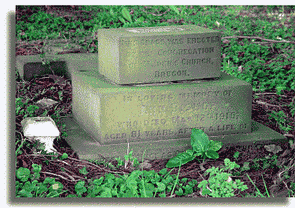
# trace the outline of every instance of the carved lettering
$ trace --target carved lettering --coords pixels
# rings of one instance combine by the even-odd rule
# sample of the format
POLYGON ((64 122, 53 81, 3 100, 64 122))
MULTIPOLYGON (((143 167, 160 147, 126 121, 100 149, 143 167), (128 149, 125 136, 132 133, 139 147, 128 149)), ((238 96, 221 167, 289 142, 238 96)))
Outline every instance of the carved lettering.
POLYGON ((125 139, 126 137, 126 133, 117 133, 113 134, 109 134, 111 135, 106 134, 105 136, 105 140, 116 140, 125 139))
POLYGON ((193 65, 208 64, 213 64, 213 61, 212 63, 211 58, 194 59, 184 59, 186 58, 182 59, 181 63, 183 64, 181 65, 193 65))
POLYGON ((155 71, 155 78, 162 77, 160 78, 165 77, 170 77, 181 76, 185 77, 186 76, 190 76, 187 74, 187 70, 178 70, 176 71, 165 71, 163 72, 155 71))
POLYGON ((171 49, 169 50, 161 49, 158 51, 158 55, 162 56, 167 55, 189 55, 200 54, 209 53, 213 53, 215 52, 214 47, 209 47, 205 48, 195 48, 179 49, 171 49))

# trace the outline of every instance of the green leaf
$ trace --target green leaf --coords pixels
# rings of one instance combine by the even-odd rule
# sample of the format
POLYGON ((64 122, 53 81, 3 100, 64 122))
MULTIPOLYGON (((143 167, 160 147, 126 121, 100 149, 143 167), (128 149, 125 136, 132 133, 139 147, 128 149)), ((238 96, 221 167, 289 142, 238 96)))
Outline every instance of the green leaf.
POLYGON ((55 183, 55 178, 50 178, 49 177, 45 178, 45 180, 43 182, 44 185, 50 184, 51 185, 55 183))
POLYGON ((102 175, 99 179, 95 179, 93 182, 93 184, 97 185, 97 186, 102 184, 102 183, 104 179, 104 178, 102 175))
POLYGON ((20 178, 20 181, 25 182, 27 181, 30 175, 30 170, 26 168, 20 167, 17 171, 16 175, 19 180, 20 178))
POLYGON ((103 191, 100 196, 100 197, 107 198, 111 198, 112 196, 111 189, 106 187, 105 187, 103 191))
POLYGON ((233 157, 236 159, 239 157, 240 153, 238 151, 234 153, 233 157))
POLYGON ((158 187, 156 189, 157 192, 161 192, 165 191, 166 187, 164 183, 160 182, 156 182, 156 184, 158 187))
POLYGON ((114 18, 115 16, 115 14, 112 8, 110 9, 110 13, 114 18))
POLYGON ((206 152, 205 151, 205 155, 209 158, 214 159, 218 159, 219 158, 219 154, 215 151, 209 150, 206 152))
POLYGON ((202 195, 206 195, 211 193, 210 190, 209 190, 206 188, 205 187, 202 191, 202 195))
POLYGON ((191 145, 193 150, 198 153, 203 153, 207 151, 208 149, 209 143, 210 143, 207 135, 202 130, 193 128, 192 130, 191 137, 191 145))
POLYGON ((83 168, 79 170, 79 174, 80 173, 84 175, 88 174, 87 169, 86 171, 86 167, 83 167, 83 168))
POLYGON ((169 5, 169 6, 171 9, 172 10, 177 14, 179 15, 180 14, 178 9, 173 5, 169 5))
POLYGON ((191 186, 187 185, 184 187, 185 191, 185 195, 190 194, 194 193, 193 192, 193 188, 191 186))
POLYGON ((41 171, 42 165, 34 164, 32 164, 33 172, 35 173, 39 173, 41 171))
POLYGON ((159 171, 160 176, 161 175, 165 175, 167 172, 167 168, 165 168, 159 171))
POLYGON ((123 6, 122 13, 123 17, 130 22, 132 22, 131 16, 128 10, 124 7, 123 6))
POLYGON ((125 18, 119 17, 119 20, 124 24, 127 22, 123 19, 125 18))
POLYGON ((77 194, 81 196, 81 195, 87 191, 87 189, 83 186, 85 185, 85 181, 78 181, 76 185, 75 186, 75 190, 77 194))
POLYGON ((68 197, 66 198, 76 198, 78 196, 74 194, 70 194, 66 196, 68 197))
POLYGON ((175 194, 179 196, 182 196, 183 194, 183 189, 181 188, 180 187, 178 191, 175 191, 175 194))
POLYGON ((61 157, 62 161, 63 160, 68 158, 68 154, 67 153, 63 153, 63 155, 61 157))
POLYGON ((209 150, 216 151, 220 150, 223 145, 223 143, 219 141, 210 140, 209 147, 208 151, 209 150))
POLYGON ((192 149, 188 149, 187 151, 186 149, 186 153, 187 153, 191 156, 193 156, 194 152, 192 149))
POLYGON ((145 20, 144 17, 141 17, 136 20, 137 23, 141 23, 145 20))
POLYGON ((167 168, 179 167, 179 166, 187 163, 188 162, 192 161, 194 158, 194 156, 192 156, 186 152, 181 152, 183 153, 180 153, 176 156, 170 159, 166 165, 167 168))

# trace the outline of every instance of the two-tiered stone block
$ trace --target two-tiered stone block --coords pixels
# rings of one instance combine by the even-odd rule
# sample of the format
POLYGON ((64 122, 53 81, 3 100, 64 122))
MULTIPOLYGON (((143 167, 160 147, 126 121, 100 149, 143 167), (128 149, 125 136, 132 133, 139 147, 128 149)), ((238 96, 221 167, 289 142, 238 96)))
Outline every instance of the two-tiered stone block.
POLYGON ((192 25, 184 25, 180 26, 153 27, 145 28, 98 29, 98 68, 99 72, 114 82, 118 84, 151 83, 168 81, 213 78, 220 76, 221 60, 221 39, 220 32, 192 25))

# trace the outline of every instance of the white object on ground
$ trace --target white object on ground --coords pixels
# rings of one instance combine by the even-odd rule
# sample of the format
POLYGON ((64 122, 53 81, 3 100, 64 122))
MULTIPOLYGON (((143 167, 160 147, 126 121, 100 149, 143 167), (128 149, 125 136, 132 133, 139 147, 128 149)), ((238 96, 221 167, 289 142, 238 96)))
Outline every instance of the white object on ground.
POLYGON ((53 147, 53 143, 54 139, 60 135, 60 133, 52 118, 48 117, 28 117, 21 121, 21 123, 23 130, 24 136, 31 140, 39 140, 40 142, 45 144, 45 151, 50 153, 56 151, 53 147))

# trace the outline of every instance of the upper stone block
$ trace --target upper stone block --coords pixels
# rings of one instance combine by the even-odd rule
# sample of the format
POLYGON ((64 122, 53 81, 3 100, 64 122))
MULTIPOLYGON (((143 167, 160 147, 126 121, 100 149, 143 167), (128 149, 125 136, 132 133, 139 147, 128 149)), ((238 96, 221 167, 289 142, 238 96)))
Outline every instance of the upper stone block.
POLYGON ((148 28, 132 28, 98 29, 98 48, 99 72, 117 84, 153 83, 157 82, 187 80, 220 77, 221 59, 221 37, 220 32, 192 25, 182 25, 180 26, 150 27, 148 28))

